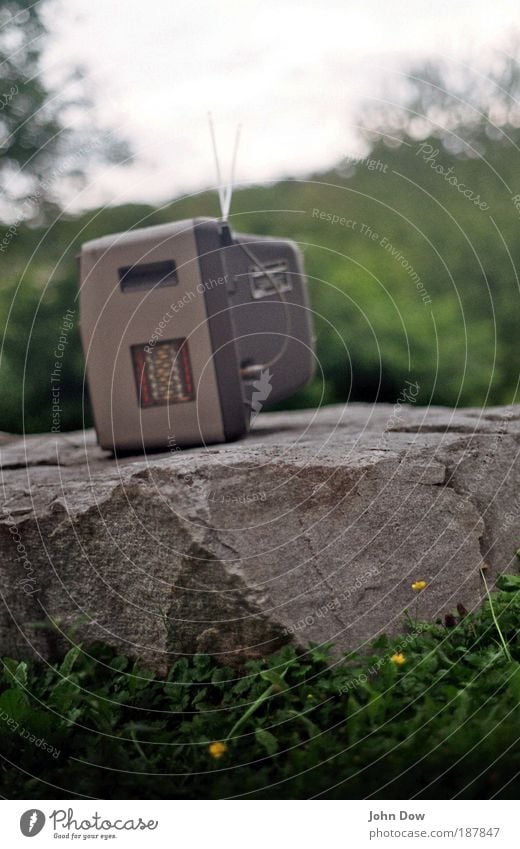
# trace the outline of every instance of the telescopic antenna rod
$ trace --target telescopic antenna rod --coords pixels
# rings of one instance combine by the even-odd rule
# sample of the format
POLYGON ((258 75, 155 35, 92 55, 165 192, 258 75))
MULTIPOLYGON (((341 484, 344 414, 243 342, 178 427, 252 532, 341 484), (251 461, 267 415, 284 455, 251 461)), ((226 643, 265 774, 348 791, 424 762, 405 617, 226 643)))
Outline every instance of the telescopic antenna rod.
POLYGON ((226 185, 223 184, 220 162, 212 113, 208 112, 208 118, 217 178, 218 193, 222 224, 228 225, 228 221, 233 192, 237 157, 241 130, 241 124, 237 125, 229 178, 226 185))

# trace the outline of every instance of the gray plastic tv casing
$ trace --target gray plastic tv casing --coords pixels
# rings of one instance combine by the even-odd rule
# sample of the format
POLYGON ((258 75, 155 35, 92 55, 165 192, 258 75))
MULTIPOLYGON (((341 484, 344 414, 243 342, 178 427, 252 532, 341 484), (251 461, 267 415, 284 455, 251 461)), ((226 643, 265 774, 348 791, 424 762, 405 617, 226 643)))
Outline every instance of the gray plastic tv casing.
POLYGON ((249 428, 254 380, 241 377, 241 369, 273 363, 268 404, 272 404, 292 394, 309 380, 314 371, 314 338, 301 252, 294 242, 282 239, 225 233, 219 220, 201 218, 129 231, 100 238, 83 244, 80 256, 80 321, 89 390, 98 440, 102 448, 117 451, 137 451, 223 442, 243 437, 249 428), (195 401, 142 408, 139 403, 131 354, 133 345, 145 345, 158 335, 163 340, 187 338, 196 392, 195 401), (174 260, 177 283, 124 291, 121 284, 121 268, 174 260), (266 297, 255 298, 251 289, 251 251, 260 263, 285 263, 291 288, 282 298, 275 291, 266 297))

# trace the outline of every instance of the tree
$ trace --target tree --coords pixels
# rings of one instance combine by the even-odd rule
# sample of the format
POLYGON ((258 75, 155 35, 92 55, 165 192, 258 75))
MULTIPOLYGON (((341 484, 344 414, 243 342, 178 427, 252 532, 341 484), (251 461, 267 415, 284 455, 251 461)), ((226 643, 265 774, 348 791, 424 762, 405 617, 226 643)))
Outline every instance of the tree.
POLYGON ((41 70, 46 34, 43 11, 52 1, 35 3, 31 0, 2 0, 0 7, 0 219, 9 222, 31 219, 45 212, 47 206, 56 202, 59 183, 65 178, 81 180, 89 163, 95 160, 120 160, 129 154, 125 145, 113 140, 93 125, 86 88, 80 69, 68 69, 59 91, 49 91, 42 79, 41 70), (78 107, 87 118, 81 127, 75 126, 71 116, 77 117, 78 107))
POLYGON ((504 50, 492 50, 489 55, 475 57, 472 62, 459 63, 438 59, 413 66, 406 73, 396 94, 396 80, 392 80, 392 89, 376 105, 364 106, 361 124, 370 142, 377 143, 383 136, 390 145, 407 139, 414 141, 428 137, 437 139, 452 153, 472 156, 483 155, 498 143, 509 144, 512 137, 518 144, 520 121, 520 34, 514 34, 504 50))

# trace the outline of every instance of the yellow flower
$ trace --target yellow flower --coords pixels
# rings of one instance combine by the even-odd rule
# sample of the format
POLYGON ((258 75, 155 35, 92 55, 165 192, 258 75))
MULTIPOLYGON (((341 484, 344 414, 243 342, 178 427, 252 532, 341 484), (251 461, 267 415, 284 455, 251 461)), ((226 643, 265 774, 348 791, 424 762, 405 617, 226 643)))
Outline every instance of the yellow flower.
POLYGON ((210 744, 208 748, 209 753, 212 758, 218 759, 224 755, 227 750, 227 745, 223 742, 217 741, 210 744))
POLYGON ((402 653, 397 653, 393 655, 392 655, 390 659, 395 665, 399 666, 403 665, 406 661, 405 655, 402 653))
POLYGON ((415 581, 411 586, 414 591, 419 592, 423 590, 427 587, 427 582, 423 580, 418 580, 420 581, 415 581))

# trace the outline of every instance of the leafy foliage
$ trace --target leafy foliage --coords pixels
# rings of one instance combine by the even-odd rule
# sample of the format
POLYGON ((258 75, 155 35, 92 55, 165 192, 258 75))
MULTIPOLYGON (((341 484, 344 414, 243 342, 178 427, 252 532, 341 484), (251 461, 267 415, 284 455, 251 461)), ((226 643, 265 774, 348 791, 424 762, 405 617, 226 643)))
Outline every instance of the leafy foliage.
MULTIPOLYGON (((406 107, 366 114, 362 123, 369 150, 365 159, 345 159, 333 169, 302 179, 289 179, 266 186, 251 186, 235 191, 232 222, 237 231, 294 238, 304 250, 317 333, 318 369, 314 382, 288 403, 294 407, 349 400, 397 402, 408 380, 419 385, 416 403, 459 405, 511 404, 516 400, 520 367, 516 314, 519 296, 520 245, 517 236, 520 201, 517 160, 520 138, 518 106, 519 76, 513 53, 493 62, 485 84, 451 79, 447 68, 431 65, 408 74, 409 100, 406 107)), ((0 353, 0 429, 15 431, 49 430, 51 419, 51 377, 63 313, 75 309, 76 328, 69 334, 60 387, 61 429, 77 428, 90 423, 78 329, 76 254, 84 241, 107 234, 199 215, 218 215, 216 194, 204 193, 179 199, 159 210, 142 204, 95 210, 74 219, 59 213, 44 226, 21 226, 0 233, 1 258, 0 327, 6 334, 0 353)), ((0 115, 0 123, 23 102, 15 98, 0 115)), ((40 152, 57 161, 59 152, 44 144, 40 152)), ((29 115, 46 95, 36 91, 29 115)), ((10 0, 8 9, 28 4, 10 0)), ((26 9, 34 28, 36 12, 26 9)), ((6 85, 15 75, 15 68, 6 76, 6 85)), ((11 160, 22 163, 16 151, 11 160)))
MULTIPOLYGON (((319 368, 315 381, 292 401, 290 406, 313 406, 321 400, 327 403, 348 400, 396 402, 407 380, 420 385, 416 402, 456 405, 508 404, 515 400, 520 367, 514 308, 519 296, 514 268, 520 265, 516 214, 498 179, 481 160, 455 157, 444 150, 437 160, 454 169, 460 182, 473 187, 490 206, 491 213, 483 212, 451 186, 405 144, 395 149, 380 145, 371 151, 371 160, 383 162, 386 173, 350 163, 306 181, 286 181, 264 188, 254 187, 235 192, 234 221, 237 230, 293 237, 303 246, 316 324, 319 368), (418 275, 431 303, 425 303, 410 272, 381 243, 382 239, 399 253, 418 275), (317 217, 314 210, 356 221, 356 230, 317 217), (380 238, 372 240, 360 230, 364 223, 380 238), (295 209, 298 213, 264 211, 295 209)), ((215 198, 208 194, 182 200, 161 210, 138 206, 126 206, 89 214, 76 219, 59 218, 50 229, 21 230, 4 255, 4 286, 0 302, 0 318, 5 322, 6 340, 0 374, 3 401, 0 411, 0 430, 21 431, 23 410, 26 431, 50 430, 50 378, 62 317, 67 309, 77 309, 77 270, 74 257, 83 241, 111 232, 193 216, 217 214, 215 198)), ((64 430, 83 426, 84 385, 83 362, 77 328, 70 335, 64 366, 67 371, 62 393, 64 430)), ((495 150, 502 177, 514 186, 517 180, 515 151, 495 150)))
POLYGON ((41 73, 47 33, 45 20, 47 9, 53 3, 27 0, 3 0, 0 9, 0 145, 2 154, 0 162, 0 220, 15 221, 17 227, 23 221, 42 221, 58 210, 60 183, 67 179, 70 189, 81 184, 88 166, 94 162, 120 161, 129 155, 126 145, 99 129, 92 117, 87 88, 80 68, 64 68, 62 76, 50 91, 41 73))
POLYGON ((310 647, 306 652, 287 647, 267 662, 249 661, 241 671, 219 666, 207 656, 177 659, 164 679, 155 678, 131 661, 98 644, 86 650, 74 645, 60 664, 51 667, 4 658, 0 694, 0 749, 2 756, 2 793, 9 798, 47 798, 85 796, 108 798, 217 798, 240 796, 259 798, 304 798, 319 795, 329 798, 448 798, 516 798, 515 778, 520 767, 516 713, 520 696, 520 577, 502 577, 497 591, 476 615, 468 615, 462 608, 445 618, 449 626, 409 623, 410 633, 398 639, 378 638, 367 655, 354 652, 340 660, 331 656, 328 647, 310 647), (402 666, 391 661, 396 650, 406 657, 402 666), (501 648, 497 623, 509 652, 501 648))

